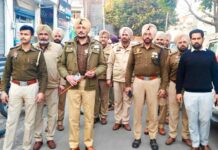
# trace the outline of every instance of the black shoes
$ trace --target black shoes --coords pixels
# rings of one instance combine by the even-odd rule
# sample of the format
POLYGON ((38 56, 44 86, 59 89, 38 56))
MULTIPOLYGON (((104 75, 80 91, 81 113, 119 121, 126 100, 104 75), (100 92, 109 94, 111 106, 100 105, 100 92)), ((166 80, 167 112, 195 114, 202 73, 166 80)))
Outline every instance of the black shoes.
POLYGON ((141 143, 141 139, 137 139, 139 140, 135 139, 132 144, 133 149, 134 148, 138 148, 139 147, 141 143))
POLYGON ((158 150, 158 145, 156 141, 156 139, 151 139, 150 141, 150 145, 152 150, 158 150))

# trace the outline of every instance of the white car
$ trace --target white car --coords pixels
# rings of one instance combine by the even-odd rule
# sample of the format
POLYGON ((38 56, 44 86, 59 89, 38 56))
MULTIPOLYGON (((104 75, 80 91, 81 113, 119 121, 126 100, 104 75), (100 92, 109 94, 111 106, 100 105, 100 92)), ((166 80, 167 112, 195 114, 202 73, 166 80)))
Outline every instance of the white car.
MULTIPOLYGON (((212 37, 211 35, 208 41, 208 49, 212 50, 216 55, 217 61, 218 63, 218 33, 215 33, 215 35, 214 33, 212 37)), ((213 105, 213 111, 212 115, 211 120, 218 123, 218 106, 213 105)))

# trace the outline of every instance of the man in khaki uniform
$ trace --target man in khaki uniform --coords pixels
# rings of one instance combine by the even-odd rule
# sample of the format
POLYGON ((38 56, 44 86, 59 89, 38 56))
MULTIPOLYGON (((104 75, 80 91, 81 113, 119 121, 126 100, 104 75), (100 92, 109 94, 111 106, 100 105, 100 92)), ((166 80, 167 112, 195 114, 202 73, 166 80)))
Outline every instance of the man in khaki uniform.
MULTIPOLYGON (((166 133, 165 128, 164 130, 164 126, 167 114, 167 105, 168 100, 165 96, 164 98, 159 98, 159 118, 158 131, 160 135, 165 135, 166 133)), ((169 49, 165 48, 165 43, 167 38, 166 34, 162 31, 158 31, 154 40, 154 43, 166 49, 167 50, 168 50, 168 54, 170 50, 169 49)))
POLYGON ((107 77, 107 81, 108 85, 111 85, 111 80, 113 80, 114 92, 114 100, 115 104, 114 111, 115 123, 113 127, 113 130, 118 130, 122 124, 125 130, 130 131, 131 129, 129 125, 129 112, 131 103, 130 99, 125 92, 125 81, 126 67, 130 51, 132 47, 130 43, 133 35, 133 31, 129 28, 128 27, 124 27, 120 29, 119 34, 121 39, 119 43, 115 46, 114 46, 112 51, 111 52, 108 60, 107 77))
POLYGON ((6 126, 6 133, 4 141, 3 150, 12 150, 15 135, 20 113, 24 104, 25 112, 24 128, 23 147, 24 150, 30 150, 31 146, 32 138, 34 130, 35 117, 37 108, 37 102, 38 104, 43 101, 47 83, 47 74, 46 63, 42 52, 38 49, 34 48, 31 44, 31 39, 34 34, 34 31, 32 27, 25 25, 20 28, 20 35, 21 45, 10 49, 9 53, 7 57, 5 68, 2 81, 2 91, 1 98, 3 102, 8 103, 8 116, 6 126), (11 86, 9 92, 9 98, 7 93, 6 92, 11 82, 11 86))
POLYGON ((145 24, 142 29, 142 37, 144 42, 133 47, 131 53, 130 51, 126 72, 126 87, 125 91, 127 92, 132 91, 131 84, 132 74, 135 74, 133 85, 133 90, 134 112, 134 124, 133 129, 135 139, 132 144, 132 148, 137 148, 141 145, 142 117, 143 106, 146 100, 149 116, 149 122, 148 126, 150 141, 150 145, 152 150, 158 150, 158 145, 156 141, 156 137, 158 130, 158 96, 162 97, 166 94, 165 92, 167 84, 167 78, 166 63, 168 52, 164 49, 156 45, 152 44, 152 41, 157 31, 156 26, 152 24, 145 24))
MULTIPOLYGON (((66 81, 62 78, 61 77, 61 81, 60 83, 58 92, 59 96, 58 107, 58 117, 57 126, 57 130, 62 131, 64 130, 63 122, 64 118, 65 106, 66 97, 66 93, 62 94, 59 94, 64 90, 66 83, 66 81)), ((52 32, 52 38, 55 43, 60 44, 64 49, 64 43, 63 45, 62 41, 64 37, 64 31, 60 28, 55 28, 52 32)))
POLYGON ((175 42, 177 46, 178 50, 179 51, 170 54, 168 58, 167 64, 168 68, 168 75, 170 80, 169 83, 169 90, 168 94, 169 100, 169 136, 167 140, 166 139, 166 144, 169 145, 175 142, 175 141, 177 134, 179 120, 180 108, 182 105, 182 141, 189 146, 193 145, 192 144, 192 143, 189 136, 188 119, 186 111, 183 102, 181 103, 177 102, 176 97, 176 86, 175 81, 176 83, 176 77, 179 61, 181 56, 188 48, 190 41, 188 35, 184 34, 180 34, 175 38, 175 42))
MULTIPOLYGON (((95 111, 95 118, 100 116, 100 120, 102 125, 108 124, 107 123, 107 115, 108 109, 109 97, 109 93, 110 87, 111 86, 107 85, 106 78, 106 69, 104 73, 104 74, 98 77, 98 94, 96 94, 95 111)), ((108 58, 112 49, 112 48, 111 44, 107 43, 109 42, 110 33, 106 30, 101 30, 99 34, 99 40, 101 43, 103 47, 103 51, 105 60, 107 63, 108 59, 108 58)))
POLYGON ((47 66, 48 76, 48 82, 46 91, 45 96, 45 103, 42 103, 38 104, 37 109, 35 127, 35 143, 33 147, 34 150, 39 150, 43 144, 43 140, 42 135, 44 121, 43 123, 43 112, 44 104, 46 104, 47 108, 47 115, 48 119, 47 124, 47 132, 46 134, 47 144, 50 149, 52 149, 56 148, 56 145, 54 141, 54 136, 56 128, 58 109, 58 88, 60 84, 60 76, 57 67, 57 61, 58 59, 61 55, 63 50, 62 49, 61 45, 50 41, 51 37, 52 30, 51 29, 48 25, 39 25, 37 28, 37 34, 39 42, 34 44, 35 47, 41 49, 43 52, 47 66))
POLYGON ((93 133, 94 113, 95 97, 97 82, 97 77, 103 73, 106 69, 106 63, 104 57, 102 48, 100 43, 96 40, 92 39, 88 36, 91 26, 90 22, 86 18, 83 18, 75 20, 74 27, 77 35, 74 40, 67 42, 65 46, 64 51, 58 64, 58 68, 61 76, 67 80, 67 87, 72 87, 68 90, 67 95, 69 109, 69 144, 71 150, 79 150, 79 143, 80 121, 80 110, 82 105, 84 111, 84 117, 85 121, 84 130, 84 143, 86 147, 86 150, 94 150, 93 143, 93 133))
MULTIPOLYGON (((165 98, 160 98, 158 99, 159 107, 159 116, 158 131, 160 135, 165 135, 166 133, 164 127, 165 122, 166 118, 167 110, 167 99, 165 98)), ((164 48, 166 39, 166 34, 162 31, 158 31, 156 34, 156 35, 153 41, 154 43, 155 44, 163 48, 164 48)), ((146 125, 148 125, 149 117, 148 117, 149 115, 147 111, 146 118, 146 125)), ((149 128, 145 127, 144 132, 144 134, 148 134, 148 129, 149 128)))

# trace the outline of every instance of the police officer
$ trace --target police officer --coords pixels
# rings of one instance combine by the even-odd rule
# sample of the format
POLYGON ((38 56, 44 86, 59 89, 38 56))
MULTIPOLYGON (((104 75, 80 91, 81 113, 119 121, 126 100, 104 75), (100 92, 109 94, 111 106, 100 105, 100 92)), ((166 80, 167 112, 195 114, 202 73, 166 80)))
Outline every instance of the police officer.
MULTIPOLYGON (((56 128, 58 109, 58 88, 60 84, 60 76, 57 67, 57 61, 58 59, 61 55, 63 50, 62 49, 61 45, 50 41, 51 39, 51 35, 52 31, 50 27, 47 25, 42 25, 44 24, 37 26, 37 34, 39 42, 34 44, 35 47, 42 50, 45 57, 46 65, 47 63, 48 78, 48 82, 45 95, 45 103, 47 107, 47 115, 48 119, 47 124, 47 134, 46 132, 47 146, 51 149, 57 148, 56 147, 56 145, 54 141, 54 136, 56 128)), ((44 121, 43 123, 43 113, 44 103, 40 103, 42 104, 38 104, 37 109, 35 127, 35 143, 33 147, 33 150, 39 150, 43 144, 43 140, 42 135, 44 121)))
POLYGON ((125 91, 128 92, 132 90, 131 86, 131 82, 132 74, 135 74, 133 85, 133 90, 134 112, 134 123, 133 130, 135 139, 132 144, 132 148, 137 148, 140 146, 141 142, 142 115, 143 106, 145 102, 145 98, 148 107, 149 117, 149 122, 148 126, 150 141, 150 145, 152 150, 158 150, 158 145, 156 141, 156 137, 158 130, 158 96, 162 97, 166 94, 165 92, 167 84, 167 80, 166 63, 168 52, 164 49, 151 43, 157 31, 156 26, 152 24, 145 24, 142 29, 142 33, 143 43, 137 45, 133 47, 131 52, 130 52, 128 61, 127 65, 126 76, 126 87, 125 91))
POLYGON ((129 28, 128 27, 124 27, 120 29, 119 34, 121 39, 119 43, 115 46, 114 46, 112 51, 111 52, 108 60, 107 77, 107 84, 111 86, 111 80, 113 80, 114 92, 114 100, 115 104, 114 111, 115 123, 113 127, 113 130, 118 130, 122 124, 124 128, 128 131, 132 130, 131 129, 129 125, 129 117, 130 119, 129 112, 131 103, 130 99, 131 98, 126 95, 125 90, 125 79, 126 67, 130 51, 132 47, 131 42, 130 44, 133 35, 133 31, 129 28))
POLYGON ((3 150, 12 150, 17 125, 22 107, 24 104, 25 114, 24 126, 23 149, 26 150, 31 150, 31 145, 34 128, 35 118, 37 107, 37 103, 39 104, 43 102, 45 92, 47 83, 47 73, 46 64, 43 53, 40 50, 33 47, 30 42, 33 35, 34 35, 34 31, 32 27, 25 25, 20 28, 20 38, 21 42, 20 46, 15 47, 10 49, 9 53, 7 57, 5 68, 2 81, 2 93, 1 98, 3 102, 8 103, 8 116, 6 126, 6 133, 3 148, 3 150), (11 82, 11 86, 9 90, 9 98, 6 90, 11 82))
MULTIPOLYGON (((158 131, 160 135, 165 135, 166 133, 165 128, 164 130, 164 126, 167 114, 167 108, 168 100, 165 96, 164 98, 159 98, 159 116, 158 131)), ((167 39, 166 33, 165 33, 162 31, 158 31, 155 37, 154 42, 156 44, 163 48, 165 48, 165 43, 167 39)), ((170 50, 166 48, 168 50, 168 54, 170 50)))
POLYGON ((69 144, 71 150, 79 150, 79 143, 80 121, 80 111, 82 105, 84 112, 85 123, 84 128, 84 143, 87 150, 94 150, 93 143, 93 132, 94 114, 95 96, 97 83, 97 77, 103 73, 106 69, 106 65, 101 45, 99 42, 93 39, 88 36, 91 27, 91 23, 85 18, 82 18, 75 20, 74 27, 77 35, 74 40, 67 42, 65 46, 64 51, 59 62, 58 68, 61 76, 67 80, 67 87, 71 87, 70 88, 67 93, 68 103, 69 109, 69 144))
POLYGON ((166 144, 169 145, 173 144, 175 142, 177 134, 179 120, 180 106, 182 106, 182 141, 189 146, 191 146, 192 143, 189 136, 188 121, 188 119, 186 111, 184 106, 184 102, 180 103, 176 101, 176 83, 175 85, 176 79, 176 75, 179 62, 181 56, 184 52, 188 50, 188 48, 190 41, 188 35, 184 34, 178 34, 175 39, 175 42, 177 46, 178 49, 179 50, 173 53, 170 53, 167 61, 168 71, 168 75, 170 80, 169 83, 169 89, 168 96, 169 104, 168 102, 169 108, 169 136, 167 140, 166 139, 166 144))
POLYGON ((64 47, 64 43, 63 45, 62 41, 64 37, 64 33, 63 29, 59 28, 55 28, 52 32, 52 38, 55 43, 60 44, 61 44, 62 47, 64 47))
MULTIPOLYGON (((160 98, 158 99, 159 107, 159 118, 158 131, 160 135, 165 135, 166 133, 164 127, 165 122, 166 118, 167 110, 167 101, 169 101, 165 98, 160 98)), ((162 48, 164 48, 166 39, 166 34, 162 31, 157 31, 156 35, 153 41, 153 43, 161 47, 162 48)), ((148 115, 149 116, 148 112, 147 111, 146 118, 146 123, 148 126, 149 119, 148 115)), ((144 132, 144 134, 148 135, 148 129, 149 128, 145 127, 144 132)))
MULTIPOLYGON (((63 122, 64 118, 65 106, 66 97, 66 93, 61 94, 61 93, 64 89, 66 84, 66 82, 62 77, 61 79, 58 92, 59 92, 58 110, 58 117, 57 126, 57 130, 62 131, 64 130, 63 122)), ((64 47, 64 43, 63 45, 62 41, 64 37, 64 31, 60 28, 55 28, 52 32, 52 37, 54 42, 61 45, 62 47, 63 49, 64 47)))
MULTIPOLYGON (((95 110, 95 119, 100 116, 100 120, 102 125, 108 124, 107 123, 107 116, 109 100, 109 94, 110 86, 107 85, 106 78, 106 69, 104 73, 104 74, 98 77, 98 91, 96 95, 95 110)), ((111 43, 110 45, 109 43, 110 33, 106 30, 101 30, 99 34, 99 40, 103 47, 103 51, 105 60, 107 63, 108 59, 108 58, 112 49, 111 43)))

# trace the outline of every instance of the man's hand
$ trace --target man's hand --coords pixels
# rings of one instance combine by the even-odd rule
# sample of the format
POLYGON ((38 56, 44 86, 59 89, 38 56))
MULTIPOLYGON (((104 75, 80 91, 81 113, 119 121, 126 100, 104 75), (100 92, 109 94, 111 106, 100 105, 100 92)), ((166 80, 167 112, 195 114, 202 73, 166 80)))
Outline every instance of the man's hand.
POLYGON ((85 74, 85 76, 89 78, 93 78, 95 75, 95 71, 93 70, 89 71, 88 70, 85 74))
POLYGON ((218 106, 218 94, 216 94, 215 97, 215 106, 218 106))
POLYGON ((36 102, 38 103, 42 103, 45 97, 45 94, 41 92, 39 92, 36 96, 36 102))
POLYGON ((75 79, 74 81, 74 76, 72 75, 68 75, 67 74, 66 79, 71 85, 72 86, 73 86, 77 85, 77 81, 75 79))
POLYGON ((110 88, 112 85, 112 84, 111 80, 107 80, 106 83, 110 88))
POLYGON ((37 94, 36 99, 37 104, 38 103, 42 103, 44 99, 44 93, 41 92, 37 94))
POLYGON ((59 92, 61 92, 66 88, 62 85, 59 85, 59 89, 58 87, 59 92))
POLYGON ((182 94, 177 94, 176 97, 176 99, 178 103, 182 103, 183 102, 183 98, 182 94))
POLYGON ((164 98, 166 95, 166 91, 162 89, 161 88, 158 92, 158 96, 161 98, 164 98))
POLYGON ((125 92, 128 96, 128 92, 133 90, 132 89, 131 87, 127 87, 125 88, 125 92))
POLYGON ((6 103, 4 104, 8 103, 9 99, 8 94, 7 93, 3 91, 1 94, 1 97, 2 103, 6 103))

